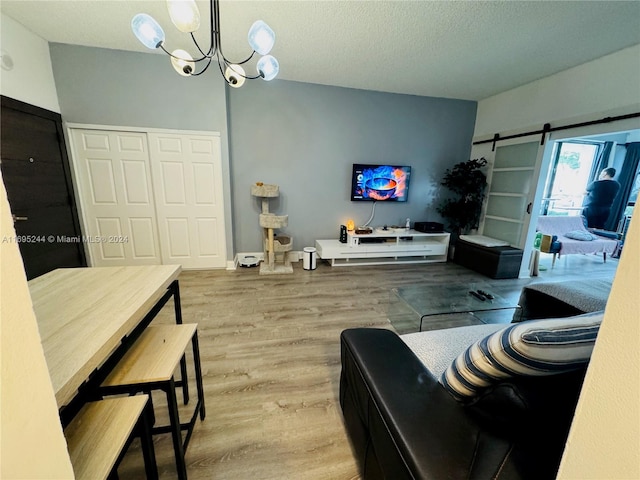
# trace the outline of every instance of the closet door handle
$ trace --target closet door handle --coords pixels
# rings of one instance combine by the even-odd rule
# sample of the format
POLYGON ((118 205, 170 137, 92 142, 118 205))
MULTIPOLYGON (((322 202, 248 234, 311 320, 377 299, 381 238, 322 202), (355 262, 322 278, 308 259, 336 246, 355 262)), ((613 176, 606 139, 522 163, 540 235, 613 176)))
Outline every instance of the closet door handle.
POLYGON ((527 206, 527 210, 526 208, 527 214, 531 214, 532 210, 532 203, 529 203, 527 206))

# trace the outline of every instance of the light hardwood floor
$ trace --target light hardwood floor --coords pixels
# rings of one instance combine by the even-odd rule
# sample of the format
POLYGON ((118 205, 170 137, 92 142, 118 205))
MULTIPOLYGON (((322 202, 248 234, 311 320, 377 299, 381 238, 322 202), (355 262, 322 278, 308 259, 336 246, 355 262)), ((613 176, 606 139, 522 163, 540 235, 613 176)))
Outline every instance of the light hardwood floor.
MULTIPOLYGON (((581 278, 612 278, 618 262, 613 258, 604 263, 596 256, 569 256, 557 261, 554 269, 550 269, 550 256, 540 263, 548 268, 538 278, 517 280, 493 280, 451 263, 443 264, 332 268, 320 262, 316 271, 303 271, 302 262, 294 263, 293 275, 259 276, 257 268, 220 271, 184 272, 179 276, 184 322, 198 322, 207 414, 203 423, 198 420, 186 456, 189 479, 312 479, 343 480, 360 478, 343 425, 339 403, 340 348, 339 336, 342 329, 354 327, 392 328, 386 317, 391 287, 479 280, 489 282, 500 295, 516 300, 523 285, 535 281, 581 278)), ((160 477, 164 479, 176 478, 170 435, 159 435, 155 441, 160 477)), ((122 479, 145 478, 140 454, 135 442, 118 470, 122 479)), ((173 322, 170 303, 154 322, 173 322)), ((162 411, 163 402, 159 399, 156 410, 162 411)))

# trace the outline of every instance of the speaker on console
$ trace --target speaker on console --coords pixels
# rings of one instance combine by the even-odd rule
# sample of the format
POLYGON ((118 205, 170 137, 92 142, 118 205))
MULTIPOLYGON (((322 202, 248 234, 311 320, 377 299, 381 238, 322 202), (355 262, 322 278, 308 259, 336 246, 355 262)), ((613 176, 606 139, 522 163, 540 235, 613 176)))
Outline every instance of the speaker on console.
POLYGON ((340 227, 340 231, 339 240, 341 243, 347 243, 347 229, 345 225, 341 225, 340 227))
POLYGON ((424 233, 441 233, 444 231, 444 227, 442 223, 434 222, 415 222, 414 227, 415 230, 424 233))

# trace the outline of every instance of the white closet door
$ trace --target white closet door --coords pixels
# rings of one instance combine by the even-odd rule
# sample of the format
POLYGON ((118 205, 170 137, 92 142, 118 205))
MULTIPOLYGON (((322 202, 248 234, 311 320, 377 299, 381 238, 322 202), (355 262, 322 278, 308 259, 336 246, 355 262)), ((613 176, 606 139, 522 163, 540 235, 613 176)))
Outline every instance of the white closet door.
POLYGON ((98 130, 72 129, 71 133, 74 163, 78 184, 86 236, 84 240, 88 246, 92 265, 97 266, 161 264, 149 165, 149 159, 146 134, 137 132, 122 132, 98 130))
POLYGON ((187 269, 226 267, 226 250, 225 243, 220 140, 219 136, 209 135, 148 133, 154 192, 162 259, 163 264, 181 264, 187 269))

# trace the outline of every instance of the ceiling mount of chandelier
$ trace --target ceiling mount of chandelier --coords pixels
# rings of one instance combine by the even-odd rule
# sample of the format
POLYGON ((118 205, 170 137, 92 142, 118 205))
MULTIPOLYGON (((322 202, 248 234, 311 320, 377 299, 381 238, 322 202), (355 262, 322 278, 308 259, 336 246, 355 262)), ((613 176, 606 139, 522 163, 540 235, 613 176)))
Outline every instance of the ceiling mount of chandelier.
POLYGON ((200 14, 195 0, 167 0, 167 6, 171 20, 179 31, 189 33, 198 51, 198 56, 195 58, 185 50, 177 49, 170 52, 164 47, 165 37, 163 29, 153 17, 144 13, 137 14, 132 20, 131 25, 133 32, 143 45, 151 49, 161 49, 170 56, 171 63, 176 72, 183 76, 198 76, 205 72, 214 60, 218 65, 221 73, 225 80, 231 87, 238 88, 244 84, 245 80, 261 78, 268 81, 276 77, 279 70, 278 61, 269 54, 275 42, 275 32, 264 22, 258 19, 248 31, 248 41, 253 51, 249 57, 240 62, 230 62, 224 55, 221 48, 220 31, 219 0, 210 0, 210 45, 206 51, 198 44, 193 33, 200 27, 200 14), (248 75, 243 66, 257 54, 261 55, 256 64, 256 75, 248 75))

